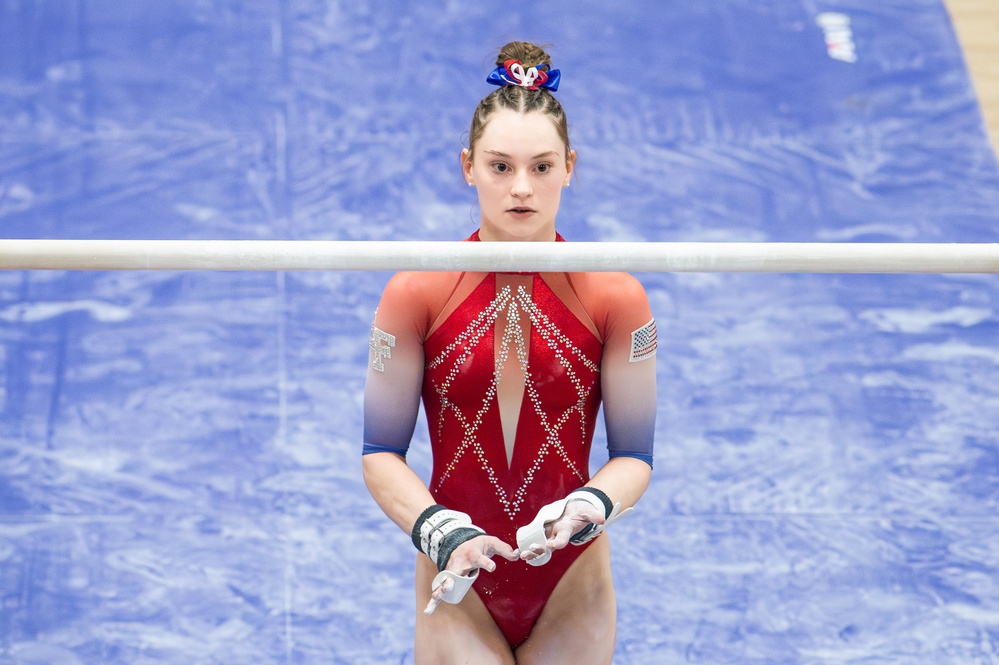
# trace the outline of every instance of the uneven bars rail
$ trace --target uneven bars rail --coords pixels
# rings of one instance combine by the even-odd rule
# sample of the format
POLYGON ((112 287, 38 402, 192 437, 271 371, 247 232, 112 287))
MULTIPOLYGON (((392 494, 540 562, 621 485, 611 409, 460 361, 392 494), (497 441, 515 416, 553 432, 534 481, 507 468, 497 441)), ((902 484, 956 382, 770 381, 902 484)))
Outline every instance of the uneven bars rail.
POLYGON ((422 241, 156 240, 52 240, 0 239, 0 270, 171 270, 194 271, 499 271, 552 272, 571 271, 818 273, 999 273, 999 243, 808 243, 652 242, 486 243, 422 241))

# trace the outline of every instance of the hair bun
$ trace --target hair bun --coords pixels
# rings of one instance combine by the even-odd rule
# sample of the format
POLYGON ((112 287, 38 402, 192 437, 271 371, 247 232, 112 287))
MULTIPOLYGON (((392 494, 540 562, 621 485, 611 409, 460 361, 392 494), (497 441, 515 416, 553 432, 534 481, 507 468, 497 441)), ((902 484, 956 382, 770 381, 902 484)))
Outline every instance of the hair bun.
POLYGON ((516 60, 523 64, 524 67, 537 67, 543 65, 552 66, 552 62, 550 57, 543 47, 524 41, 514 41, 507 44, 501 48, 496 60, 496 65, 502 65, 509 60, 516 60))

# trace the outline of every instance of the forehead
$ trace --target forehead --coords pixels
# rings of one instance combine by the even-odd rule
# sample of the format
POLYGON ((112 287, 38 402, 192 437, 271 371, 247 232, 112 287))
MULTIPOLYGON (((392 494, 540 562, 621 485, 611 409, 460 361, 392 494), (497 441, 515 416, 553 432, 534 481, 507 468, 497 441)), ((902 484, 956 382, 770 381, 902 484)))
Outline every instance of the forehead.
POLYGON ((478 151, 497 151, 516 156, 528 153, 535 155, 544 151, 564 152, 565 148, 553 121, 546 114, 537 112, 521 113, 508 109, 500 109, 492 115, 486 125, 476 147, 478 151))

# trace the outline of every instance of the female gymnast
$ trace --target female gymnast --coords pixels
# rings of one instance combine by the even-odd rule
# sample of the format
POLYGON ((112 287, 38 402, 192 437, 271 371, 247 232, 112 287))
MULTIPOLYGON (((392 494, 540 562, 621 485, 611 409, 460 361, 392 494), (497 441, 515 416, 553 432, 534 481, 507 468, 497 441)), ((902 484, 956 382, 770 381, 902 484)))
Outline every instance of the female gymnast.
MULTIPOLYGON (((650 481, 656 406, 656 328, 644 289, 635 278, 623 273, 403 273, 393 276, 383 294, 371 329, 370 358, 365 394, 363 471, 370 493, 389 518, 411 536, 417 548, 415 658, 418 664, 610 663, 614 651, 616 607, 605 527, 637 503, 650 481), (429 425, 434 465, 428 488, 404 461, 422 398, 429 425), (590 445, 602 400, 610 457, 591 478, 588 468, 590 445)), ((577 156, 569 145, 566 114, 553 94, 561 78, 543 49, 524 41, 504 46, 487 81, 500 86, 480 102, 472 119, 468 148, 461 151, 461 170, 468 185, 477 188, 481 225, 468 242, 559 242, 555 225, 562 189, 569 186, 577 156)))

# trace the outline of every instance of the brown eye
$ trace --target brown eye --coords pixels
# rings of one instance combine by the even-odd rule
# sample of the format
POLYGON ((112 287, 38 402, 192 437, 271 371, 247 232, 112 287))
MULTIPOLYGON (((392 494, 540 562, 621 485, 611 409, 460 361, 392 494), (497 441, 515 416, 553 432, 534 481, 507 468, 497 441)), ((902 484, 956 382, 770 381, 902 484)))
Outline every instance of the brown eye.
POLYGON ((550 164, 545 163, 537 165, 536 169, 540 174, 548 173, 552 168, 550 164))

